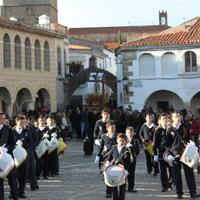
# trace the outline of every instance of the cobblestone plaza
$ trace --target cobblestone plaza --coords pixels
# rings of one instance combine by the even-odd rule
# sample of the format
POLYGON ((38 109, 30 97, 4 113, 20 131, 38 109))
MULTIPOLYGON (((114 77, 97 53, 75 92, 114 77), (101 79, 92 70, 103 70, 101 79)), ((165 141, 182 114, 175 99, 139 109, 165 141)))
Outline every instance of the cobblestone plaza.
MULTIPOLYGON (((82 149, 82 141, 74 139, 67 143, 68 147, 64 155, 60 156, 60 176, 50 178, 47 180, 40 179, 39 182, 40 189, 37 191, 31 191, 28 182, 26 191, 27 195, 27 199, 34 200, 101 200, 105 199, 105 186, 102 178, 97 167, 94 163, 95 155, 95 151, 93 156, 84 156, 82 149)), ((155 177, 146 173, 145 162, 143 151, 142 149, 138 159, 136 170, 136 184, 135 189, 137 189, 139 193, 126 193, 126 200, 133 200, 131 199, 144 200, 142 199, 149 200, 176 199, 175 189, 172 191, 165 193, 161 193, 161 186, 159 176, 155 177)), ((184 178, 183 177, 184 189, 184 199, 189 199, 189 195, 187 187, 186 187, 184 178)), ((200 192, 200 179, 195 169, 196 182, 197 184, 197 191, 200 192)), ((5 199, 8 199, 9 191, 8 185, 6 183, 5 199)))

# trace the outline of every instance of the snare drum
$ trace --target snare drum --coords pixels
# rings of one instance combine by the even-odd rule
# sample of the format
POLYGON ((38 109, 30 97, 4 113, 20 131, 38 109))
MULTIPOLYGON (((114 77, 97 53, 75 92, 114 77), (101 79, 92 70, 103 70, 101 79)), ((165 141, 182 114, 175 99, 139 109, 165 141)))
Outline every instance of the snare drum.
POLYGON ((187 165, 188 166, 192 168, 193 167, 198 164, 199 158, 199 156, 198 149, 194 143, 195 142, 189 141, 191 142, 187 143, 186 147, 181 157, 180 161, 187 165))
POLYGON ((3 153, 1 153, 0 156, 0 178, 4 179, 14 167, 15 165, 14 161, 11 155, 5 152, 3 153))
POLYGON ((57 149, 58 145, 58 139, 56 137, 52 137, 52 138, 50 142, 50 146, 48 150, 48 154, 51 154, 53 151, 57 149))
POLYGON ((35 151, 38 159, 40 159, 46 152, 46 150, 47 152, 50 146, 51 145, 49 140, 46 138, 44 139, 36 146, 36 150, 35 151))
POLYGON ((14 160, 16 168, 17 167, 18 167, 26 160, 27 156, 27 152, 23 147, 19 146, 18 147, 17 146, 13 152, 14 160))
POLYGON ((111 165, 106 168, 103 174, 104 174, 104 178, 105 184, 111 187, 114 187, 119 186, 125 184, 126 177, 128 174, 128 173, 124 168, 124 166, 119 164, 120 165, 111 165))

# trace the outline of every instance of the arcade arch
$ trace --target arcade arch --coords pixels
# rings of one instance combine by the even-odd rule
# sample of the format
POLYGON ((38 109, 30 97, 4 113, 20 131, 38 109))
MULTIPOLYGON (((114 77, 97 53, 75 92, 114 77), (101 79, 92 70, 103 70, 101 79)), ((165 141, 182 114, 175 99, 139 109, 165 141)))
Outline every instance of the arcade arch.
POLYGON ((42 88, 38 90, 37 95, 35 101, 35 110, 41 113, 44 113, 50 110, 50 106, 51 104, 50 99, 50 95, 48 91, 44 88, 42 88))
POLYGON ((16 96, 15 107, 16 107, 15 110, 16 108, 16 113, 22 113, 24 111, 33 110, 32 97, 30 90, 26 88, 23 88, 19 90, 16 96))
POLYGON ((200 115, 200 91, 194 95, 191 99, 190 104, 190 108, 191 112, 199 117, 200 115))
POLYGON ((11 107, 11 97, 10 92, 6 89, 8 88, 3 87, 0 87, 0 111, 2 112, 9 113, 10 115, 11 107))
POLYGON ((163 112, 168 112, 171 106, 176 110, 180 110, 184 108, 184 103, 182 99, 175 93, 171 91, 165 90, 160 90, 152 93, 146 100, 144 105, 148 107, 152 107, 154 111, 159 111, 161 108, 163 112))

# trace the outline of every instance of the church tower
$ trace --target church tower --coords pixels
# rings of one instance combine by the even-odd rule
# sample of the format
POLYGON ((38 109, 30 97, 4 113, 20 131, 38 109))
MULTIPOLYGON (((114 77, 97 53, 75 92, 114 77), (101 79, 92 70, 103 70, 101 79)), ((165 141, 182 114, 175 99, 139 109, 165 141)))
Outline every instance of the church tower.
POLYGON ((33 24, 37 24, 38 22, 38 17, 42 15, 47 15, 50 19, 50 23, 57 23, 58 21, 57 1, 58 0, 0 0, 0 16, 6 18, 14 17, 15 18, 19 21, 21 22, 33 24))
POLYGON ((168 25, 168 22, 167 19, 168 21, 167 16, 167 11, 162 11, 164 10, 160 11, 159 12, 159 25, 168 25))

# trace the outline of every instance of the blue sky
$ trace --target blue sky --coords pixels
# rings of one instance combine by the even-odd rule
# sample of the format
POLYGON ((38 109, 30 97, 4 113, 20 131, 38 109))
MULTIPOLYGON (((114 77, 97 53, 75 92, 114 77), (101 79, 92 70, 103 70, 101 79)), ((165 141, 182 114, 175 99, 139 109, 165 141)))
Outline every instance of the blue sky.
POLYGON ((168 14, 168 25, 175 26, 184 22, 184 20, 188 20, 197 16, 200 16, 200 0, 58 0, 59 23, 60 23, 69 27, 79 27, 114 26, 141 25, 154 25, 158 24, 158 14, 159 10, 167 10, 168 14))

